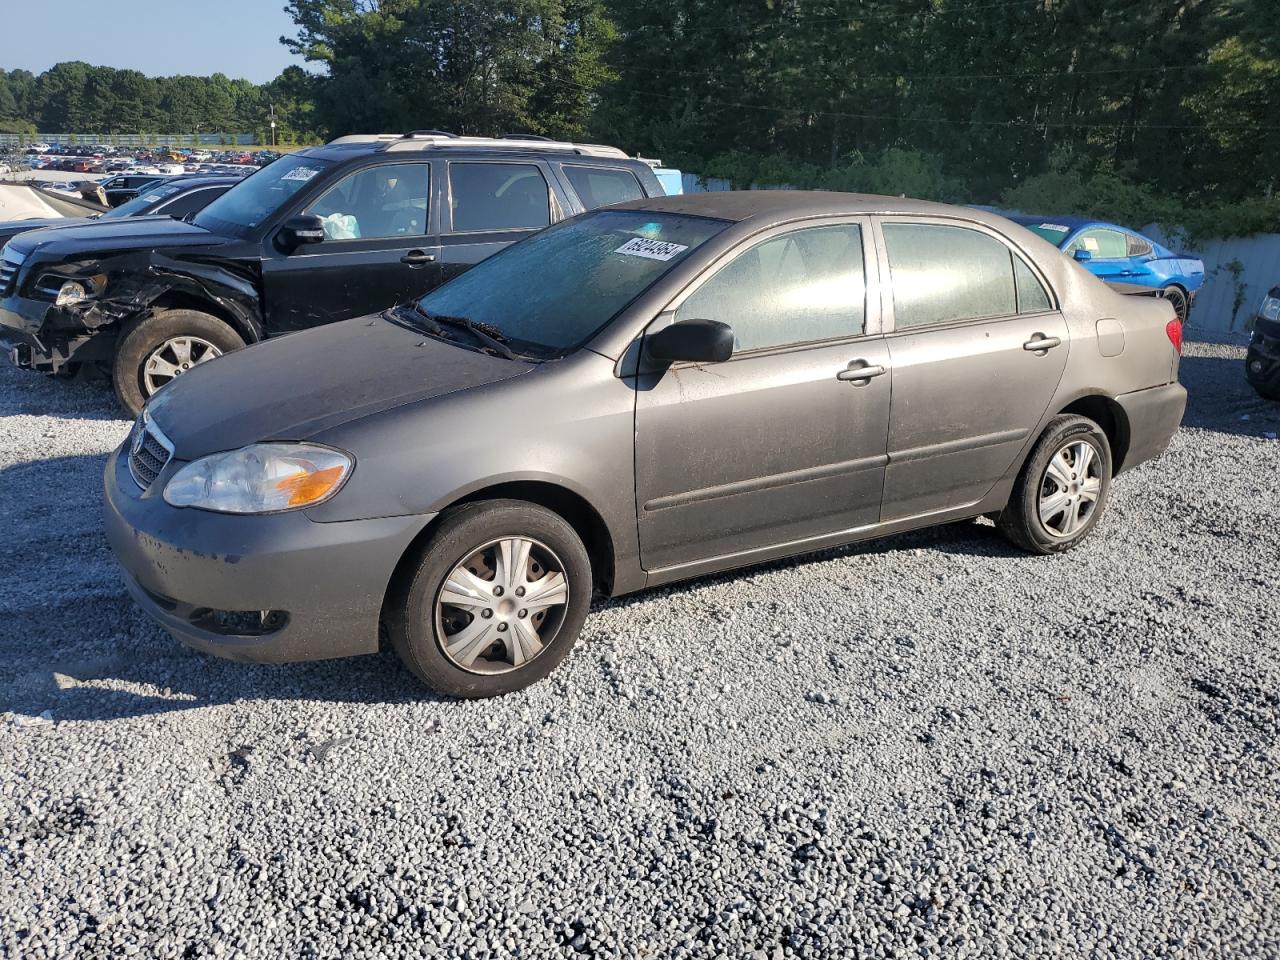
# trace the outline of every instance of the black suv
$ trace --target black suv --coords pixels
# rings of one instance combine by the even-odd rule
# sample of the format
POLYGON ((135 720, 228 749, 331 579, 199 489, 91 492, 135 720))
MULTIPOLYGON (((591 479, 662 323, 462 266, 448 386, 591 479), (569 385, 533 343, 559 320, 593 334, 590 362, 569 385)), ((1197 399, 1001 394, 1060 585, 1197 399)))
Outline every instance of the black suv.
POLYGON ((373 312, 421 295, 507 245, 551 223, 600 205, 664 193, 650 166, 611 147, 556 142, 534 137, 476 138, 429 131, 399 135, 349 136, 277 159, 186 220, 144 218, 36 231, 18 236, 0 254, 0 342, 12 348, 15 364, 55 373, 75 362, 110 372, 121 404, 135 415, 153 392, 195 364, 264 338, 373 312))

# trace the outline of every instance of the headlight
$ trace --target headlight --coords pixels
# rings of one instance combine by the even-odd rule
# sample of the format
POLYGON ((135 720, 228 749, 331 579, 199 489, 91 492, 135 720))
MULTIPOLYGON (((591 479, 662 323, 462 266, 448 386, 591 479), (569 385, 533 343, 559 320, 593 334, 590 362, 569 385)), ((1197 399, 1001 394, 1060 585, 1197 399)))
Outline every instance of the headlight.
POLYGON ((184 466, 168 483, 162 496, 174 507, 195 507, 211 511, 240 514, 270 513, 305 508, 324 502, 338 492, 353 468, 353 458, 335 449, 313 445, 288 443, 269 443, 252 445, 235 451, 208 456, 184 466))
POLYGON ((66 281, 60 287, 55 299, 55 305, 60 307, 72 305, 80 302, 86 298, 87 292, 83 284, 74 281, 66 281))
POLYGON ((1260 308, 1260 315, 1269 320, 1280 320, 1280 297, 1277 297, 1268 295, 1263 301, 1260 308))

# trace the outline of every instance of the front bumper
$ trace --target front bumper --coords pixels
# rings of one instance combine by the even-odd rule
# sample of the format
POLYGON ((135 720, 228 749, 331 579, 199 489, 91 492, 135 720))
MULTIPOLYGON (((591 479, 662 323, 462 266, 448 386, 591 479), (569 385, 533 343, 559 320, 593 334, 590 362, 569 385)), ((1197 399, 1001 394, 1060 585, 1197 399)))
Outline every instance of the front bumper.
POLYGON ((1119 395, 1115 399, 1124 411, 1128 434, 1128 444, 1126 454, 1118 472, 1132 468, 1157 457, 1164 452, 1181 423, 1187 402, 1187 392, 1180 383, 1175 383, 1119 395))
POLYGON ((18 367, 54 373, 70 362, 110 360, 112 344, 114 333, 89 331, 74 314, 49 302, 14 295, 0 300, 0 345, 9 355, 10 360, 18 367))
POLYGON ((1247 351, 1245 368, 1247 380, 1257 389, 1273 396, 1280 393, 1280 320, 1270 320, 1260 316, 1255 318, 1252 338, 1247 351))
POLYGON ((130 475, 121 449, 109 458, 104 478, 106 532, 134 600, 177 639, 198 650, 233 659, 266 662, 313 660, 377 652, 381 606, 392 572, 414 538, 432 517, 414 516, 325 523, 313 521, 301 512, 261 516, 237 516, 169 506, 160 493, 176 466, 171 464, 145 494, 130 475), (283 612, 279 628, 243 636, 210 627, 209 611, 269 611, 283 612))

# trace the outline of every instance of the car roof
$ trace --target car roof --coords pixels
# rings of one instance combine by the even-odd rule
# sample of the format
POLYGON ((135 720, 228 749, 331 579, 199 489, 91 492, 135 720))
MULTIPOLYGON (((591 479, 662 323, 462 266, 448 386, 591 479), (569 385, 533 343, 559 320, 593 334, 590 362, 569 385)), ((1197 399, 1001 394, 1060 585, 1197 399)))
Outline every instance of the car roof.
POLYGON ((609 209, 631 209, 699 216, 736 222, 750 220, 775 221, 834 215, 889 215, 906 214, 967 219, 987 223, 996 216, 980 211, 934 202, 898 197, 823 191, 775 190, 717 191, 640 199, 614 205, 609 209))
POLYGON ((541 157, 552 155, 569 155, 576 158, 608 158, 615 161, 632 161, 622 149, 606 145, 560 141, 524 134, 512 134, 497 138, 457 135, 440 131, 415 131, 407 134, 353 134, 340 137, 326 144, 296 152, 301 155, 340 160, 376 153, 432 152, 449 153, 495 153, 541 157))

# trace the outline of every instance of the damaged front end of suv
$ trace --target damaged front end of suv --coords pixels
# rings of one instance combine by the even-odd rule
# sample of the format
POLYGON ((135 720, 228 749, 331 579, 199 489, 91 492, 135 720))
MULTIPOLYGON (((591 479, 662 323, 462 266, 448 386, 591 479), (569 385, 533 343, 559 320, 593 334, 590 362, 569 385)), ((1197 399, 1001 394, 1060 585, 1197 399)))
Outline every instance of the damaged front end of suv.
POLYGON ((40 230, 16 238, 0 252, 0 344, 9 349, 11 361, 19 367, 62 376, 81 372, 112 377, 121 348, 132 332, 168 310, 198 311, 221 319, 226 324, 226 338, 204 337, 213 346, 197 356, 181 348, 167 360, 158 356, 152 364, 172 378, 202 357, 209 358, 261 337, 262 326, 257 281, 251 269, 234 261, 203 262, 194 243, 176 255, 172 248, 174 228, 187 228, 189 240, 203 240, 198 229, 171 219, 156 228, 164 231, 168 249, 158 250, 152 239, 105 234, 95 227, 40 230), (86 244, 85 230, 99 230, 97 244, 86 244))

